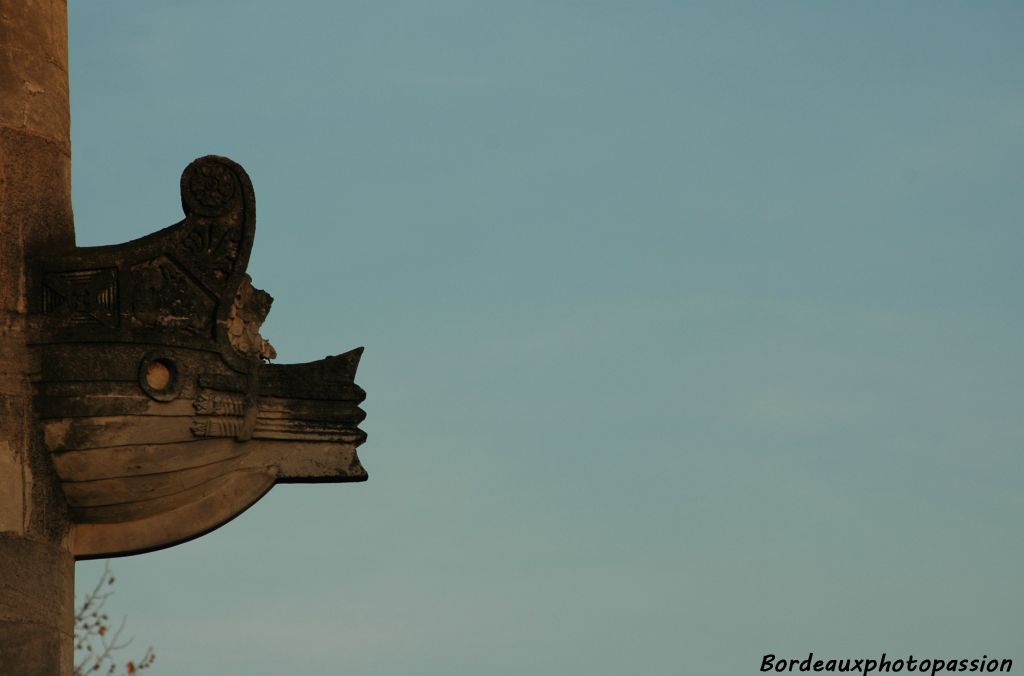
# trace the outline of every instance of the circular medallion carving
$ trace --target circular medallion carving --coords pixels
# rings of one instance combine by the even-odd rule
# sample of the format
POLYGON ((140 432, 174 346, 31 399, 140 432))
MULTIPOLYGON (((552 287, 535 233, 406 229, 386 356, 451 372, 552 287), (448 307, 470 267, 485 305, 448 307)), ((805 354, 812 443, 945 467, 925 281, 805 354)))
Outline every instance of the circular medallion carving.
POLYGON ((183 204, 187 212, 205 216, 219 216, 229 211, 236 201, 239 190, 237 178, 230 167, 210 157, 204 157, 194 161, 184 170, 181 181, 183 204))

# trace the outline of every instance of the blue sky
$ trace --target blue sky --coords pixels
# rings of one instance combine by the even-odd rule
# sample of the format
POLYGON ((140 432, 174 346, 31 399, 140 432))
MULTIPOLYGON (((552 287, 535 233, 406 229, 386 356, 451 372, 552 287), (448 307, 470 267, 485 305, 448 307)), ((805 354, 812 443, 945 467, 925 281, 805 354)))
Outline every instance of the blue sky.
MULTIPOLYGON (((1024 7, 1017 3, 612 2, 78 2, 69 3, 75 212, 79 245, 124 242, 181 219, 177 178, 191 159, 214 152, 238 160, 252 176, 259 210, 250 274, 276 301, 263 331, 288 363, 367 346, 357 381, 367 390, 366 485, 278 486, 255 507, 213 534, 174 549, 113 562, 120 583, 110 608, 128 616, 136 647, 156 646, 155 674, 431 676, 756 674, 763 655, 1024 657, 1024 492, 1022 265, 1024 198, 1024 7)), ((82 584, 95 579, 102 562, 77 566, 82 584)))

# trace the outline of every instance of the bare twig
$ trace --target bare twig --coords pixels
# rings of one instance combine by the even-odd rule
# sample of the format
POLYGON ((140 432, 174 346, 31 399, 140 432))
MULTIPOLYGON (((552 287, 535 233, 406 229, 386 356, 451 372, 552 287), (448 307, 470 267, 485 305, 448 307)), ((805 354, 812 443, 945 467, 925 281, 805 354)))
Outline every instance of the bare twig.
MULTIPOLYGON (((74 676, 84 676, 106 669, 105 674, 112 675, 119 668, 113 654, 129 646, 133 639, 121 640, 121 635, 125 627, 126 619, 122 619, 116 630, 112 631, 108 616, 104 611, 105 603, 114 592, 110 589, 116 580, 109 569, 109 561, 105 566, 103 573, 92 590, 86 593, 75 615, 75 648, 76 658, 73 672, 74 676)), ((152 665, 155 660, 155 653, 150 646, 139 661, 127 661, 124 665, 124 674, 133 674, 152 665)))

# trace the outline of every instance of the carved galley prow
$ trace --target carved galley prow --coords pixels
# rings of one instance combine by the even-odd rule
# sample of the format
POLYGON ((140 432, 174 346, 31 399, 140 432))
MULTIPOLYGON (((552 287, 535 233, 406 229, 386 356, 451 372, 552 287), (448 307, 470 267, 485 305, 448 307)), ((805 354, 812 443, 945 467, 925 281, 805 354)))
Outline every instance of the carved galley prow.
POLYGON ((355 450, 367 437, 357 426, 366 416, 359 406, 366 393, 353 382, 362 348, 306 364, 270 364, 277 352, 259 333, 273 300, 269 294, 254 287, 246 271, 255 231, 255 199, 249 178, 240 166, 224 157, 208 156, 193 161, 183 172, 180 189, 185 220, 145 237, 121 245, 77 248, 72 254, 34 262, 33 300, 38 329, 37 347, 42 366, 36 389, 36 405, 47 449, 57 471, 74 520, 74 552, 79 559, 131 554, 178 544, 220 526, 251 505, 277 482, 360 482, 367 477, 355 450))

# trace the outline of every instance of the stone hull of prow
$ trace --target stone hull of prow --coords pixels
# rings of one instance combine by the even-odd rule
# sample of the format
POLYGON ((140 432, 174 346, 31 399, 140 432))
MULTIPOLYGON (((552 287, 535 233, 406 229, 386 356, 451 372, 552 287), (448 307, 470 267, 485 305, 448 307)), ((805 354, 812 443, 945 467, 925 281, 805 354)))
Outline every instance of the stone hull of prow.
POLYGON ((72 255, 36 262, 34 278, 38 339, 34 345, 40 361, 35 400, 44 438, 74 520, 74 551, 78 559, 120 555, 165 547, 196 537, 232 519, 279 482, 353 482, 368 478, 355 451, 367 436, 357 427, 366 415, 359 406, 366 393, 353 382, 362 349, 304 364, 267 363, 277 353, 258 333, 273 299, 253 286, 245 272, 254 233, 254 197, 246 172, 226 158, 208 157, 193 162, 182 175, 182 199, 187 219, 147 237, 117 246, 77 249, 72 255))

